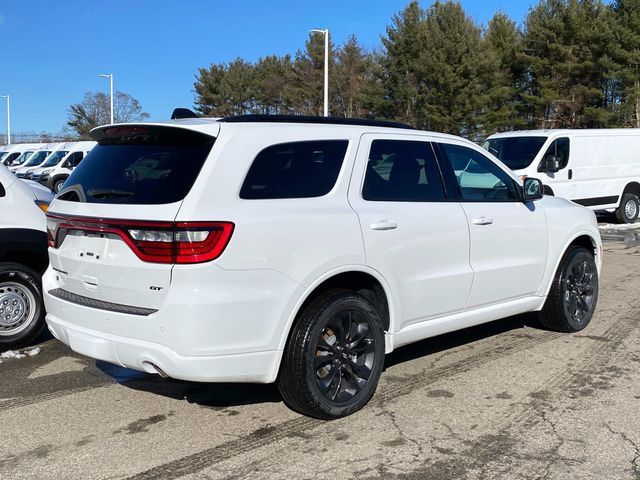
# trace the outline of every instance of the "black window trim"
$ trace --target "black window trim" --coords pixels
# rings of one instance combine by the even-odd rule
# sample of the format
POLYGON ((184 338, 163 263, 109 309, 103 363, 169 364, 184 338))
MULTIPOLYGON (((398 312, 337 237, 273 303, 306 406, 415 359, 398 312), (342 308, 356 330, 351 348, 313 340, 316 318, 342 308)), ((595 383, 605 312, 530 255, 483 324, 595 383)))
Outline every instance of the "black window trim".
POLYGON ((365 162, 364 163, 364 171, 362 175, 359 190, 360 200, 372 203, 449 203, 458 201, 455 190, 452 190, 446 181, 446 177, 440 164, 440 160, 437 153, 435 145, 435 141, 427 138, 418 138, 414 137, 408 138, 404 138, 381 136, 372 139, 368 143, 365 162), (403 141, 427 143, 432 151, 440 177, 441 185, 443 190, 444 198, 439 200, 370 200, 364 198, 364 188, 370 151, 374 141, 378 140, 403 141))
POLYGON ((350 138, 305 138, 303 139, 293 139, 276 143, 270 143, 259 150, 252 159, 239 185, 236 196, 241 201, 253 202, 258 201, 262 202, 269 201, 300 201, 325 198, 333 193, 339 185, 341 176, 349 155, 353 140, 350 138), (267 149, 281 145, 285 145, 295 143, 325 142, 326 141, 346 142, 347 143, 344 155, 333 186, 323 195, 306 197, 288 197, 266 198, 245 198, 240 196, 250 171, 259 155, 267 149))
POLYGON ((463 203, 521 203, 523 198, 523 193, 522 188, 515 179, 514 179, 495 162, 483 153, 465 145, 447 142, 443 140, 435 140, 434 145, 437 153, 436 157, 441 167, 441 171, 444 171, 447 181, 447 185, 451 188, 454 193, 456 202, 463 203), (475 151, 484 157, 488 161, 494 164, 499 169, 503 171, 511 180, 517 193, 517 198, 513 199, 480 199, 476 200, 464 199, 457 180, 456 179, 454 170, 441 146, 442 144, 446 144, 463 147, 475 151))

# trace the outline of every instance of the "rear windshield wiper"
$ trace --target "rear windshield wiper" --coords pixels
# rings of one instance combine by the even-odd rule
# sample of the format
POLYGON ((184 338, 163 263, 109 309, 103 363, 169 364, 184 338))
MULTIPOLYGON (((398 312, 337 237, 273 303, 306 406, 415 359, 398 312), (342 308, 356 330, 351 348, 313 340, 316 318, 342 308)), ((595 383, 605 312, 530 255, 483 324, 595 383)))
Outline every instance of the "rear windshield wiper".
POLYGON ((94 198, 107 198, 128 197, 132 196, 136 193, 132 192, 119 190, 109 189, 92 189, 87 192, 87 194, 94 198))

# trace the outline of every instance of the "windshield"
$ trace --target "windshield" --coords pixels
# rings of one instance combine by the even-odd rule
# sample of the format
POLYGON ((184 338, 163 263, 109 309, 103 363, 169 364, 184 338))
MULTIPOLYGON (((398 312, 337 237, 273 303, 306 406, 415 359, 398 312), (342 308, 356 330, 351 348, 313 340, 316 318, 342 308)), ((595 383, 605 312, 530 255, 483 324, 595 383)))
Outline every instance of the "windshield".
POLYGON ((21 154, 14 160, 12 164, 13 166, 17 165, 21 165, 26 161, 32 156, 34 152, 32 151, 26 151, 21 154))
POLYGON ((57 152, 53 152, 41 166, 44 167, 51 167, 57 165, 68 153, 68 151, 55 151, 57 152))
POLYGON ((509 137, 490 139, 486 141, 483 145, 485 149, 494 155, 512 170, 518 170, 526 168, 530 165, 546 141, 548 137, 538 136, 533 137, 509 137))
POLYGON ((38 151, 33 154, 24 165, 26 167, 38 166, 39 165, 44 161, 51 152, 49 151, 38 151))
POLYGON ((7 156, 9 152, 5 152, 7 151, 3 152, 0 152, 0 160, 1 160, 6 156, 7 156))

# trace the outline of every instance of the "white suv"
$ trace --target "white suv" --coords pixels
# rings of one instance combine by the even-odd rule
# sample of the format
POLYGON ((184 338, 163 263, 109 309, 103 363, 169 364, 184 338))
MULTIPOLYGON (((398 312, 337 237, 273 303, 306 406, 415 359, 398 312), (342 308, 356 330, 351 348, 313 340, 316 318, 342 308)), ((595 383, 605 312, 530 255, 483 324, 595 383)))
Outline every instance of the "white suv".
POLYGON ((545 326, 567 332, 582 330, 591 319, 596 305, 602 249, 594 212, 560 198, 542 196, 542 184, 533 177, 523 182, 483 149, 459 137, 419 131, 393 123, 308 117, 242 116, 219 119, 180 119, 163 123, 111 125, 92 130, 97 145, 70 177, 50 207, 48 221, 51 265, 44 277, 47 322, 54 336, 79 353, 128 367, 180 379, 207 382, 277 382, 287 405, 304 414, 327 419, 350 415, 368 402, 377 386, 386 353, 411 342, 523 312, 540 311, 545 326))

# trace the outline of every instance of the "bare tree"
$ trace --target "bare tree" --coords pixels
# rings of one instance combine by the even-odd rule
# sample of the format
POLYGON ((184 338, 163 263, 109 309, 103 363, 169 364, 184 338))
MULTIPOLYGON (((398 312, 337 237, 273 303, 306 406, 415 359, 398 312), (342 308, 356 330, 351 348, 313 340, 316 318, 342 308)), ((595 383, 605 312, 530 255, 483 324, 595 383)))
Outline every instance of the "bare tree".
MULTIPOLYGON (((71 105, 68 111, 67 127, 71 130, 72 134, 77 137, 83 139, 89 138, 89 133, 91 129, 101 125, 108 124, 110 120, 110 102, 109 95, 101 92, 88 92, 81 103, 71 105)), ((116 92, 114 96, 114 121, 117 123, 123 123, 139 121, 149 118, 149 114, 143 111, 139 101, 130 95, 122 92, 116 92)))

